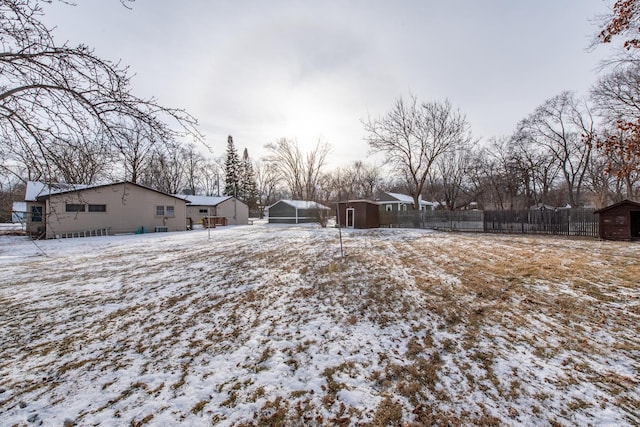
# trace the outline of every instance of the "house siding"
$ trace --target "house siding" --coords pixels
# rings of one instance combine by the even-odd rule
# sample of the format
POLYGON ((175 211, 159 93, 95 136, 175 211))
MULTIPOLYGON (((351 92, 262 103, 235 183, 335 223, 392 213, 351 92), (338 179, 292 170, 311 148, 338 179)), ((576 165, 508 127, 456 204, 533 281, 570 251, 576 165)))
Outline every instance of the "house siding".
POLYGON ((45 221, 46 204, 43 202, 27 202, 26 213, 26 232, 33 236, 39 236, 45 233, 46 230, 45 221), (38 217, 33 213, 35 209, 40 209, 42 213, 38 222, 38 217))
POLYGON ((414 210, 413 203, 400 200, 390 194, 386 193, 382 193, 378 199, 379 205, 379 213, 390 212, 394 212, 394 213, 414 210), (391 209, 387 210, 389 206, 391 209), (404 209, 403 206, 407 206, 404 209))
POLYGON ((133 233, 144 227, 145 231, 154 231, 156 227, 167 227, 167 231, 186 231, 186 205, 185 201, 172 196, 130 183, 121 183, 48 196, 46 203, 46 238, 52 238, 66 234, 101 229, 108 229, 109 234, 126 233, 133 233), (106 212, 66 212, 66 204, 99 205, 106 205, 106 212), (165 215, 157 215, 156 206, 165 206, 165 215), (174 216, 167 216, 166 206, 174 206, 174 216))
POLYGON ((202 219, 208 215, 211 216, 217 216, 217 210, 215 206, 193 205, 187 205, 186 209, 187 223, 190 217, 193 225, 198 224, 202 224, 202 219), (200 213, 200 209, 208 210, 208 213, 200 213))

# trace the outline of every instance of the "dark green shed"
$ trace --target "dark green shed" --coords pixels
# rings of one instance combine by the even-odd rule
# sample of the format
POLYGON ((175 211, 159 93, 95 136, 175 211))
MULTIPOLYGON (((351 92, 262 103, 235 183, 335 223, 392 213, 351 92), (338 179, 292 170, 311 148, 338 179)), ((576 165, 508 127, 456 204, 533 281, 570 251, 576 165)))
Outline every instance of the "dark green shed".
POLYGON ((329 214, 331 209, 323 205, 313 201, 287 200, 280 200, 268 208, 268 222, 273 223, 294 224, 319 222, 320 217, 326 218, 329 214))

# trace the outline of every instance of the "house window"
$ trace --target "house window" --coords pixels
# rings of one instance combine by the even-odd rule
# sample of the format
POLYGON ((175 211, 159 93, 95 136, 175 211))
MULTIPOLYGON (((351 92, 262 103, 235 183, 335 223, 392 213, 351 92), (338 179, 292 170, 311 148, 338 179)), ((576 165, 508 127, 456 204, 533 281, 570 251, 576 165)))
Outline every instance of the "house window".
POLYGON ((71 204, 67 203, 65 207, 66 212, 85 212, 85 205, 83 204, 71 204))
POLYGON ((392 210, 392 206, 391 204, 387 204, 386 206, 385 204, 385 208, 387 212, 393 211, 392 210))
POLYGON ((166 216, 169 217, 175 217, 175 215, 174 206, 166 206, 166 216))
POLYGON ((205 208, 206 209, 201 208, 200 210, 199 208, 199 213, 202 214, 208 214, 209 212, 209 210, 205 208))
POLYGON ((406 204, 402 204, 402 208, 401 210, 405 212, 407 211, 407 206, 406 204))
POLYGON ((165 213, 164 207, 165 206, 156 206, 156 216, 164 216, 164 211, 165 213))
POLYGON ((32 206, 31 209, 31 221, 34 222, 42 222, 42 206, 32 206))
POLYGON ((88 211, 91 212, 106 212, 106 205, 102 204, 96 205, 89 204, 91 205, 88 205, 88 211))

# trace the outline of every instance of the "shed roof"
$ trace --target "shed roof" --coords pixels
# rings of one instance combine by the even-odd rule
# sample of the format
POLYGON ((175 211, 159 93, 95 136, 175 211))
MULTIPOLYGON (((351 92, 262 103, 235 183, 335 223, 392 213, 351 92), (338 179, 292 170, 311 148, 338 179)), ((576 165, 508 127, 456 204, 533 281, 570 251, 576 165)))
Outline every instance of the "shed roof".
POLYGON ((617 208, 624 205, 628 205, 635 208, 640 209, 640 203, 626 199, 625 200, 618 202, 595 211, 594 213, 597 214, 608 211, 609 210, 617 208))
POLYGON ((277 202, 270 206, 271 207, 281 202, 289 205, 297 209, 317 209, 330 210, 330 208, 314 201, 290 200, 283 199, 277 202))
POLYGON ((180 198, 181 198, 187 201, 187 203, 193 206, 216 206, 223 202, 232 198, 232 196, 203 196, 187 195, 179 194, 174 196, 180 198))

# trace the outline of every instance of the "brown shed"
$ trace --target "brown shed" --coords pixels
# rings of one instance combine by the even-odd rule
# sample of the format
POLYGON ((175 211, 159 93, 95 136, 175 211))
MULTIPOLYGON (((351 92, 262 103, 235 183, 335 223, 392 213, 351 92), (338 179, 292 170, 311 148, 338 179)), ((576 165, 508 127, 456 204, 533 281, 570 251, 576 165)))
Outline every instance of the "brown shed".
POLYGON ((339 202, 338 206, 340 222, 340 226, 347 228, 365 229, 370 228, 376 228, 380 227, 379 212, 379 206, 376 202, 368 200, 352 200, 344 202, 339 202))
POLYGON ((640 239, 640 203, 634 202, 629 200, 625 200, 593 212, 599 215, 599 235, 601 239, 614 240, 631 240, 640 239))

